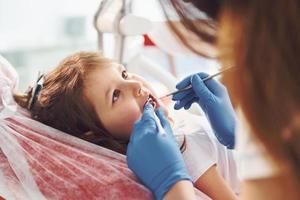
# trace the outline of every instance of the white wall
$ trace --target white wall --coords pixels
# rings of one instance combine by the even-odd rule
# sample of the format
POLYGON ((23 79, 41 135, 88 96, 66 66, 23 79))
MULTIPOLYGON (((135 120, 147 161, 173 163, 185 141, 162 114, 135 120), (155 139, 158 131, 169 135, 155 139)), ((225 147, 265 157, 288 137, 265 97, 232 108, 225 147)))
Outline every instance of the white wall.
POLYGON ((96 50, 96 32, 93 26, 93 17, 102 0, 0 0, 0 53, 4 55, 16 68, 20 75, 20 89, 26 89, 28 84, 33 80, 38 70, 46 70, 56 65, 58 61, 67 55, 77 50, 96 50))
POLYGON ((99 4, 99 0, 46 0, 0 0, 0 37, 1 41, 0 46, 0 51, 22 45, 28 45, 33 43, 37 43, 41 44, 55 41, 61 36, 63 29, 64 18, 80 16, 86 18, 87 26, 87 33, 90 37, 94 32, 92 25, 92 18, 99 4))

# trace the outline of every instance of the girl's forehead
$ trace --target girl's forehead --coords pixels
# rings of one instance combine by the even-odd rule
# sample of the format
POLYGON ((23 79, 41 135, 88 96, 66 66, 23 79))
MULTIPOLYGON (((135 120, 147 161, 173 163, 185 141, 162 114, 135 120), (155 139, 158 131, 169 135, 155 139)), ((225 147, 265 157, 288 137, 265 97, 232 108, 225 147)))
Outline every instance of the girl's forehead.
POLYGON ((121 64, 115 63, 111 62, 113 63, 107 63, 99 64, 95 67, 88 71, 87 76, 88 77, 92 77, 96 75, 96 74, 103 73, 105 71, 109 71, 122 68, 123 66, 121 64))
POLYGON ((110 62, 112 63, 108 63, 99 65, 100 66, 94 69, 98 70, 99 68, 99 70, 104 69, 115 69, 120 70, 120 71, 125 69, 125 68, 122 64, 114 62, 110 62))
POLYGON ((122 70, 126 68, 121 64, 117 63, 113 63, 112 66, 113 67, 114 67, 121 71, 122 70))
POLYGON ((102 66, 95 68, 86 75, 85 80, 85 85, 88 85, 96 81, 104 80, 105 79, 106 81, 116 76, 116 74, 121 73, 125 68, 124 66, 118 63, 110 63, 106 64, 103 64, 102 66))

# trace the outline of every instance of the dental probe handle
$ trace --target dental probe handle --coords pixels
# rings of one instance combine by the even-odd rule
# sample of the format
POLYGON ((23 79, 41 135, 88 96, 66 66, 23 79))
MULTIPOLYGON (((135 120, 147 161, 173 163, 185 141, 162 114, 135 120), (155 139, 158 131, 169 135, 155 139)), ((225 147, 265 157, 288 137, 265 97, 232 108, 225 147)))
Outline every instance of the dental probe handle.
MULTIPOLYGON (((233 68, 234 67, 227 67, 229 68, 225 68, 225 69, 218 72, 207 77, 203 79, 202 78, 203 82, 204 82, 213 78, 216 76, 217 76, 233 68)), ((178 93, 184 91, 188 90, 193 87, 190 85, 188 86, 187 87, 180 90, 175 91, 167 94, 159 98, 160 99, 166 98, 167 97, 178 93)))

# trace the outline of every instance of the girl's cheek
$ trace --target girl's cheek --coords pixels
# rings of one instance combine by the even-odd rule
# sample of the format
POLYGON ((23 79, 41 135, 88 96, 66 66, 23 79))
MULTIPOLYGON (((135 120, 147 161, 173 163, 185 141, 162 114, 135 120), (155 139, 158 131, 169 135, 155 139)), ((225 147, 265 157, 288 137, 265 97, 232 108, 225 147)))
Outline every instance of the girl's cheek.
POLYGON ((127 134, 129 138, 131 134, 132 133, 135 122, 140 119, 141 115, 141 113, 137 113, 137 112, 135 113, 129 113, 131 114, 127 116, 125 120, 126 120, 126 129, 125 129, 127 133, 126 136, 127 134))
POLYGON ((120 112, 120 115, 124 115, 125 117, 124 116, 124 121, 127 121, 127 124, 133 125, 141 116, 141 113, 139 108, 135 106, 130 105, 132 106, 127 106, 123 108, 120 112))
POLYGON ((114 136, 118 138, 125 139, 129 139, 130 136, 132 132, 135 122, 139 119, 140 115, 140 113, 132 112, 129 111, 131 110, 126 110, 128 111, 117 113, 119 114, 115 116, 115 121, 114 119, 113 127, 111 124, 110 129, 111 133, 114 133, 114 136))
POLYGON ((141 115, 141 113, 140 112, 136 112, 134 113, 130 113, 129 117, 128 115, 129 125, 130 123, 133 127, 133 125, 136 121, 140 119, 141 115))

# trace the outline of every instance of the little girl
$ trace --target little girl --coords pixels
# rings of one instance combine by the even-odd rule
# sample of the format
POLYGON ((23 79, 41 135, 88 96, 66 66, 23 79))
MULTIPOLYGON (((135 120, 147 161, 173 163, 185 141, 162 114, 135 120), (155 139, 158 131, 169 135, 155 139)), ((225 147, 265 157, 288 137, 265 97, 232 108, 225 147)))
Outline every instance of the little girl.
MULTIPOLYGON (((135 122, 141 115, 144 105, 149 99, 154 103, 154 107, 157 108, 164 105, 156 99, 156 95, 149 83, 136 74, 128 73, 123 66, 110 60, 95 52, 78 52, 66 58, 51 72, 40 78, 39 83, 25 94, 15 94, 14 97, 18 104, 29 109, 33 118, 48 125, 72 135, 102 146, 126 155, 126 149, 133 126, 135 122)), ((183 118, 174 117, 173 128, 182 151, 185 162, 196 187, 213 199, 236 199, 235 194, 239 194, 239 182, 237 176, 235 163, 232 151, 228 150, 215 139, 205 118, 205 117, 194 116, 190 114, 182 113, 183 118), (200 156, 194 152, 202 152, 200 156)), ((166 108, 164 106, 165 114, 171 119, 166 108)))

